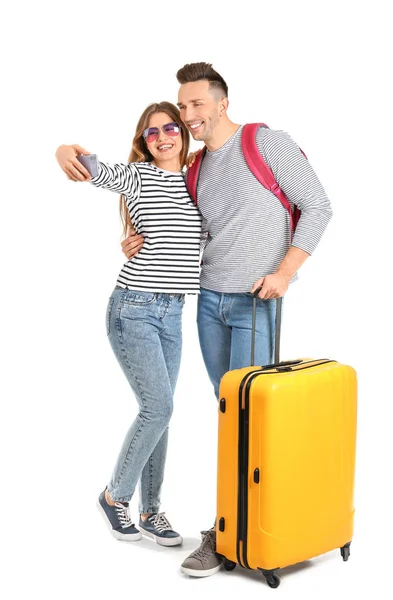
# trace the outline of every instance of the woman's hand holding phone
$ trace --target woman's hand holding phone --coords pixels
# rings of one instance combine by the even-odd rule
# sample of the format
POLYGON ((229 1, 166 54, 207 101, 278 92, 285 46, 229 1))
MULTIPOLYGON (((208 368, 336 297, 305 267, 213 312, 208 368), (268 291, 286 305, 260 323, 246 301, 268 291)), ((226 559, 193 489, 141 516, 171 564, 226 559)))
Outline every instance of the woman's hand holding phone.
POLYGON ((55 156, 61 168, 69 179, 73 181, 91 181, 92 176, 88 169, 78 160, 77 156, 81 155, 84 157, 88 156, 96 157, 80 146, 76 144, 71 145, 61 145, 57 150, 55 156))

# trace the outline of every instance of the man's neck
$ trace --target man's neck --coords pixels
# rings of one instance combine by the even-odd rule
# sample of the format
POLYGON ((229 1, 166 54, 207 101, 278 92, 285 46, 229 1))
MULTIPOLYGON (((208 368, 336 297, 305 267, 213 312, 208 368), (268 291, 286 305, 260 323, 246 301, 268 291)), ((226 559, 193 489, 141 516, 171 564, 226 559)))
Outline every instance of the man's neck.
POLYGON ((234 123, 227 118, 227 122, 223 123, 216 127, 211 137, 209 140, 205 140, 205 144, 209 151, 213 151, 217 150, 223 146, 234 134, 241 125, 234 123))

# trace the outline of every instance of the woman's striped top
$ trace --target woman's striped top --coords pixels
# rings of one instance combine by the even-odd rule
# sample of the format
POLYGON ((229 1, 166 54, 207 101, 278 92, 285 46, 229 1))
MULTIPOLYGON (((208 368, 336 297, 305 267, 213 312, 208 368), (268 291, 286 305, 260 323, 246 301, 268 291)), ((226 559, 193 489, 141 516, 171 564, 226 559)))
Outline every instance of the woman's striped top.
POLYGON ((97 177, 92 179, 92 184, 118 193, 124 194, 131 219, 137 233, 144 236, 144 243, 137 255, 125 263, 118 276, 117 283, 120 287, 136 290, 169 293, 199 293, 201 220, 201 214, 187 192, 183 172, 175 173, 161 169, 149 163, 109 164, 98 162, 99 170, 97 177))
MULTIPOLYGON (((250 171, 244 158, 241 146, 241 126, 222 147, 212 152, 207 151, 202 162, 198 184, 198 206, 203 216, 203 229, 207 229, 208 235, 203 257, 201 276, 201 287, 224 293, 249 292, 256 281, 261 277, 275 272, 285 256, 291 244, 289 214, 274 194, 264 188, 250 171)), ((296 204, 302 212, 292 244, 310 254, 314 251, 332 215, 329 199, 308 160, 304 157, 296 143, 283 131, 260 128, 257 133, 257 146, 289 201, 296 204)))

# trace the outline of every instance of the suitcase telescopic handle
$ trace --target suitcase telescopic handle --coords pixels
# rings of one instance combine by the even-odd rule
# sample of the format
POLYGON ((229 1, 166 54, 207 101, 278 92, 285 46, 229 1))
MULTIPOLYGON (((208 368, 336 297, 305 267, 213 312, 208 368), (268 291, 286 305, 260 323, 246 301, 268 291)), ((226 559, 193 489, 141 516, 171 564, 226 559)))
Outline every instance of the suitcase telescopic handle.
MULTIPOLYGON (((272 367, 279 366, 281 326, 282 301, 282 297, 276 299, 275 335, 274 356, 274 365, 267 365, 272 367)), ((251 366, 254 366, 255 341, 256 323, 256 306, 257 296, 261 289, 262 285, 256 289, 253 294, 252 321, 252 328, 251 351, 251 366)))

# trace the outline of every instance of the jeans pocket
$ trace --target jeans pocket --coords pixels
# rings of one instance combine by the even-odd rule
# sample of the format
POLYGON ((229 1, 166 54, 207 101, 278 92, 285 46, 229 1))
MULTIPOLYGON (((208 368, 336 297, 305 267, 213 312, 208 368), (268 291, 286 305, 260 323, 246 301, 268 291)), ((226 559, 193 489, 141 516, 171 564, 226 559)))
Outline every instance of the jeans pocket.
POLYGON ((157 293, 151 292, 127 291, 122 298, 122 304, 126 305, 139 306, 145 306, 151 304, 156 301, 157 293))
POLYGON ((110 296, 109 301, 107 306, 106 317, 106 325, 107 335, 111 334, 110 333, 110 324, 112 309, 114 301, 114 298, 110 296))

